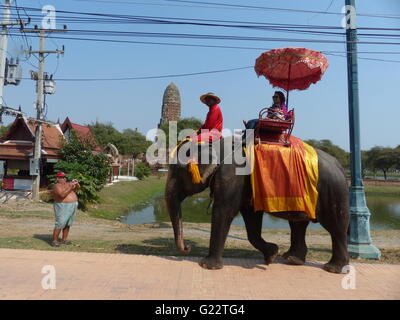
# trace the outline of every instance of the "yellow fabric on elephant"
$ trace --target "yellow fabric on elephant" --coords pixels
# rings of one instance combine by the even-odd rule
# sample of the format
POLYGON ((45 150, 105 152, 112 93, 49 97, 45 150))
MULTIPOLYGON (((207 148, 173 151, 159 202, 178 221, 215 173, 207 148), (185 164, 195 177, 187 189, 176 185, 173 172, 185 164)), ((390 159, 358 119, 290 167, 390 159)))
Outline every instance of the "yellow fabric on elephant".
POLYGON ((254 211, 277 212, 300 211, 306 213, 309 218, 314 219, 318 196, 317 186, 318 180, 318 156, 313 148, 299 139, 293 136, 290 138, 291 146, 287 147, 281 145, 271 144, 260 144, 251 146, 249 155, 252 166, 251 180, 253 197, 254 211))

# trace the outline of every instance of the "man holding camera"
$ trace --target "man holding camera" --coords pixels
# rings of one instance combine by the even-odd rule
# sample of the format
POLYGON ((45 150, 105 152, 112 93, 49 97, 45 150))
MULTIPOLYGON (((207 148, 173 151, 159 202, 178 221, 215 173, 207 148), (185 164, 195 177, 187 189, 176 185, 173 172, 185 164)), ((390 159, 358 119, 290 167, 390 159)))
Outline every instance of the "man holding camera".
POLYGON ((53 236, 51 246, 55 247, 59 247, 60 243, 68 245, 72 242, 67 241, 68 234, 73 221, 77 211, 78 205, 78 200, 75 191, 80 188, 78 181, 74 179, 70 182, 67 182, 67 176, 62 172, 57 172, 56 177, 57 181, 52 190, 53 194, 54 201, 55 221, 55 227, 53 232, 53 236), (61 242, 58 242, 58 238, 62 229, 63 233, 61 242))

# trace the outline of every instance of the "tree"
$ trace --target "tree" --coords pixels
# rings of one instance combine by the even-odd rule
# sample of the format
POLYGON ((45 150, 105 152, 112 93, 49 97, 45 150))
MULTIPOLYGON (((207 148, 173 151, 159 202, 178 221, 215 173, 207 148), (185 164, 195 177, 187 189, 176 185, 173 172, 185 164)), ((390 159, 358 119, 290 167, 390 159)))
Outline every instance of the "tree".
POLYGON ((387 173, 390 169, 395 167, 398 161, 398 157, 399 153, 394 149, 377 146, 367 151, 367 164, 369 168, 373 171, 382 170, 385 180, 387 179, 387 173))
POLYGON ((113 124, 110 122, 105 124, 97 122, 95 124, 91 124, 90 127, 98 142, 101 147, 105 147, 109 143, 114 144, 117 148, 120 154, 125 155, 132 155, 136 156, 141 153, 145 153, 151 142, 146 140, 146 137, 136 130, 129 129, 125 129, 122 133, 113 127, 113 124))
POLYGON ((362 177, 364 180, 366 173, 367 169, 369 169, 369 165, 368 160, 369 162, 368 155, 368 151, 361 150, 361 163, 362 173, 362 177))
POLYGON ((7 133, 11 126, 11 124, 10 124, 6 126, 1 126, 0 124, 0 139, 4 137, 7 133))
POLYGON ((120 153, 123 154, 131 154, 135 157, 140 154, 146 152, 147 148, 151 145, 150 141, 146 140, 146 137, 139 132, 135 130, 129 129, 125 129, 122 134, 122 138, 120 144, 118 148, 120 153))
MULTIPOLYGON (((61 149, 59 153, 62 158, 63 159, 54 165, 56 172, 61 171, 65 172, 69 179, 77 179, 82 187, 76 191, 78 197, 79 207, 84 210, 86 209, 88 204, 98 202, 99 198, 98 193, 104 185, 107 182, 110 170, 110 159, 103 152, 97 153, 92 152, 96 146, 93 141, 81 139, 83 137, 77 137, 75 132, 72 132, 69 141, 64 141, 61 149)), ((54 175, 49 177, 54 180, 54 175)))
POLYGON ((139 180, 143 180, 143 179, 151 174, 151 170, 148 165, 143 162, 137 162, 135 165, 134 170, 134 174, 139 180))
POLYGON ((341 164, 344 168, 348 168, 349 166, 349 153, 344 150, 338 146, 333 144, 330 140, 326 139, 320 140, 309 139, 311 140, 306 140, 304 141, 314 147, 326 152, 336 158, 341 164))
POLYGON ((96 138, 96 139, 100 146, 104 148, 108 143, 112 143, 113 144, 118 148, 119 145, 122 139, 122 135, 121 134, 118 130, 114 128, 112 123, 110 122, 104 124, 96 121, 96 123, 89 125, 89 126, 93 133, 96 138))
POLYGON ((395 153, 393 155, 394 159, 394 167, 398 170, 400 170, 400 145, 396 147, 393 152, 395 153))

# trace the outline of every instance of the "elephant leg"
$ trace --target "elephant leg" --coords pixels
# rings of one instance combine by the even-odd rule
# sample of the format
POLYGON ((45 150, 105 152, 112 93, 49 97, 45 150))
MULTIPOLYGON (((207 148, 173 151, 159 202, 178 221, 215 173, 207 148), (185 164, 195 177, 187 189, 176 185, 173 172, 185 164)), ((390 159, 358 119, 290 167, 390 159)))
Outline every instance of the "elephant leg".
POLYGON ((324 265, 324 270, 334 273, 342 273, 343 267, 349 264, 349 256, 347 248, 347 228, 345 227, 340 228, 338 223, 337 225, 323 223, 321 220, 321 225, 330 233, 332 241, 332 256, 329 262, 324 265))
POLYGON ((305 241, 305 237, 306 231, 309 221, 288 221, 291 229, 291 244, 289 250, 285 253, 284 253, 282 257, 292 264, 300 265, 304 264, 306 260, 307 250, 307 246, 305 241))
POLYGON ((273 262, 278 253, 279 248, 276 244, 267 242, 262 238, 261 234, 262 230, 262 226, 263 212, 253 212, 252 208, 247 208, 241 210, 242 215, 245 223, 247 234, 248 239, 250 243, 264 255, 265 263, 268 265, 273 262))
POLYGON ((222 258, 224 247, 231 224, 234 217, 239 211, 238 205, 236 206, 232 203, 228 206, 219 205, 218 203, 214 203, 212 215, 211 233, 209 251, 209 255, 201 260, 199 263, 203 268, 210 269, 219 269, 223 268, 223 260, 222 258))

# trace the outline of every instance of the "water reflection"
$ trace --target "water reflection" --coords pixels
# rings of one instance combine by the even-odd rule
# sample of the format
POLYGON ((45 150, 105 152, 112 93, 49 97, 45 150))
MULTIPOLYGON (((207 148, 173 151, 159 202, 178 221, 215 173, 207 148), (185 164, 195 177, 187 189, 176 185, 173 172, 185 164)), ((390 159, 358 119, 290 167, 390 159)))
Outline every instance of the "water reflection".
MULTIPOLYGON (((366 201, 371 212, 371 217, 370 221, 372 230, 383 229, 400 229, 400 198, 395 198, 378 196, 380 197, 368 196, 366 201)), ((128 216, 124 217, 121 221, 128 224, 137 224, 157 222, 166 222, 170 221, 165 201, 161 194, 153 199, 148 203, 132 208, 132 212, 128 216)), ((212 205, 210 205, 210 199, 206 197, 193 196, 185 200, 182 204, 182 213, 184 222, 201 223, 211 223, 211 215, 212 205)), ((288 221, 265 214, 263 221, 263 228, 268 229, 284 229, 289 228, 288 221)), ((234 219, 233 224, 239 226, 244 226, 244 222, 240 214, 234 219)), ((319 223, 310 223, 309 228, 318 229, 322 228, 319 223)))
POLYGON ((382 197, 369 196, 367 199, 367 203, 371 213, 371 229, 400 229, 400 199, 393 197, 382 197))

